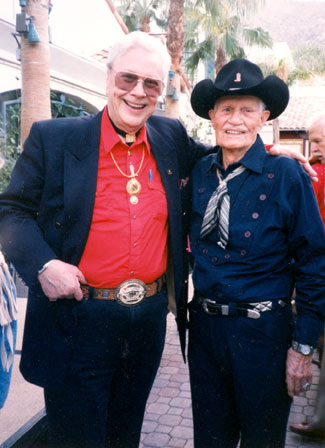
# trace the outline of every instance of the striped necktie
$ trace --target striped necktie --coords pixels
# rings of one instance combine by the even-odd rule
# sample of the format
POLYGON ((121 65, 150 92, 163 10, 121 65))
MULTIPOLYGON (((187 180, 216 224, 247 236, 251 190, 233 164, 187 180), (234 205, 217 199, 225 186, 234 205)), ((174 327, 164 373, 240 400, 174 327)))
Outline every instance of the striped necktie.
POLYGON ((230 198, 228 193, 227 184, 230 180, 244 172, 247 168, 241 165, 231 172, 230 172, 223 180, 217 167, 217 175, 219 179, 219 184, 217 188, 213 193, 208 203, 202 223, 200 234, 200 239, 203 239, 217 228, 219 233, 219 240, 217 244, 222 248, 225 249, 227 245, 229 237, 229 224, 230 202, 230 198))

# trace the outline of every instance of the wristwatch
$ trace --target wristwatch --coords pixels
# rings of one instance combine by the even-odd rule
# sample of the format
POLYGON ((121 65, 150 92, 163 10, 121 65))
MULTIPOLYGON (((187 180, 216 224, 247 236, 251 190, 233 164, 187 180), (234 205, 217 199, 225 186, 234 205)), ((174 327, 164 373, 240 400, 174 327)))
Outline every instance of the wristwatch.
POLYGON ((305 344, 301 344, 296 341, 292 341, 292 349, 297 352, 301 353, 303 355, 307 356, 313 354, 315 351, 315 347, 305 344))

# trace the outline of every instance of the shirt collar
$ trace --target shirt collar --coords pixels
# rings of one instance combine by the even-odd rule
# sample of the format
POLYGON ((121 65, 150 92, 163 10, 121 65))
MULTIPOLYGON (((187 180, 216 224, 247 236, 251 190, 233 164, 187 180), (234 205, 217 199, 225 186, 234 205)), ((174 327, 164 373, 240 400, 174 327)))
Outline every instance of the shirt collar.
POLYGON ((119 145, 123 145, 126 149, 131 149, 135 146, 144 144, 149 154, 150 152, 150 147, 145 126, 142 127, 138 136, 135 142, 130 146, 129 146, 122 142, 119 136, 113 127, 108 116, 108 110, 106 105, 102 115, 101 128, 101 138, 104 148, 104 154, 106 155, 113 150, 115 146, 119 145))
MULTIPOLYGON (((233 163, 226 169, 231 171, 241 164, 252 171, 260 174, 263 170, 264 160, 267 153, 263 142, 260 136, 258 135, 256 140, 252 147, 247 151, 240 161, 233 163)), ((217 151, 211 159, 211 163, 208 167, 208 171, 212 170, 216 166, 224 172, 224 168, 222 162, 222 153, 221 148, 217 146, 217 151)))

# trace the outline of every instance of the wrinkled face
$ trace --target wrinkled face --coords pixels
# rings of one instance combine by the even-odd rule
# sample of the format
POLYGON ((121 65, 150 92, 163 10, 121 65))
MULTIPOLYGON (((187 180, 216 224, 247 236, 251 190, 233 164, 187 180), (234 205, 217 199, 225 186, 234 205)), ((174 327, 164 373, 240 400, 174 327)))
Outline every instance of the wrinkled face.
POLYGON ((109 115, 117 127, 128 133, 134 133, 139 130, 155 110, 159 95, 159 88, 154 89, 157 84, 162 87, 162 66, 160 58, 158 54, 149 52, 141 48, 131 48, 115 60, 112 70, 108 70, 106 91, 109 115), (136 81, 133 88, 134 80, 136 81))
POLYGON ((324 127, 321 121, 318 121, 312 125, 309 131, 309 135, 311 155, 319 158, 320 163, 325 164, 325 142, 324 127))
POLYGON ((263 110, 261 101, 258 98, 249 96, 226 96, 217 100, 214 109, 209 111, 209 115, 213 126, 215 130, 217 144, 224 150, 246 152, 254 143, 258 133, 265 123, 269 116, 269 111, 263 110))

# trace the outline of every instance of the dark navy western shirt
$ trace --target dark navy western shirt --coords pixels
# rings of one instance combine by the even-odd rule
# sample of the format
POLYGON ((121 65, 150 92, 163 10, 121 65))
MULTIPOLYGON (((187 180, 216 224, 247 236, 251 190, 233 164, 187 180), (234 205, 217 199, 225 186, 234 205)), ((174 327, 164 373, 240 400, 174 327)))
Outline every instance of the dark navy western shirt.
POLYGON ((293 338, 301 343, 315 345, 324 326, 325 306, 325 232, 311 183, 309 177, 295 160, 282 156, 277 157, 271 156, 266 152, 262 141, 259 136, 255 143, 238 163, 231 164, 225 172, 222 163, 222 153, 220 148, 213 154, 206 156, 197 163, 193 172, 193 203, 190 236, 191 249, 195 259, 193 282, 196 291, 220 303, 241 302, 250 302, 291 297, 294 286, 296 286, 296 302, 298 317, 293 338), (224 177, 240 164, 247 168, 244 172, 227 183, 230 200, 230 214, 229 241, 225 250, 217 245, 219 239, 217 230, 204 239, 200 239, 200 232, 202 221, 209 199, 219 183, 216 173, 217 166, 224 177))

